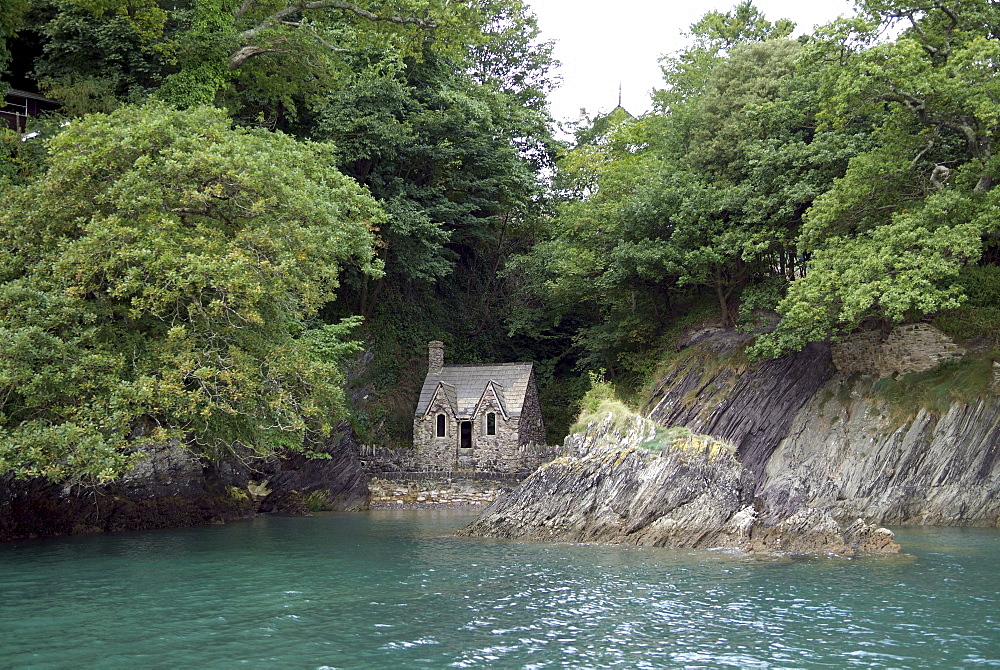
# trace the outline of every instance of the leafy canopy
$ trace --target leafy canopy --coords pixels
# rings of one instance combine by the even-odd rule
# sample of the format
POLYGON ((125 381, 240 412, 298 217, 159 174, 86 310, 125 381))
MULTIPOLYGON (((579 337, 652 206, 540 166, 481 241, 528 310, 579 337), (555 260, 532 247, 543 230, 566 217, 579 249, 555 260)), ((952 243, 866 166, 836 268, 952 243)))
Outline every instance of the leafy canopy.
POLYGON ((897 323, 957 307, 964 297, 958 276, 963 266, 978 261, 1000 225, 996 185, 1000 179, 1000 160, 993 151, 1000 132, 1000 81, 996 76, 1000 47, 995 31, 1000 22, 1000 7, 995 3, 934 1, 922 4, 897 0, 866 0, 859 3, 862 17, 839 21, 824 29, 807 49, 806 61, 823 66, 823 120, 835 133, 861 116, 869 125, 876 144, 852 159, 844 176, 817 199, 805 219, 798 249, 811 256, 805 276, 794 281, 778 308, 783 317, 776 331, 759 340, 755 354, 767 357, 854 329, 866 319, 897 323), (892 25, 903 30, 894 41, 881 41, 878 37, 892 25))
POLYGON ((234 129, 221 111, 199 107, 182 113, 156 104, 76 120, 49 143, 48 170, 36 180, 0 195, 0 437, 0 469, 21 475, 100 480, 114 477, 126 467, 134 447, 145 440, 181 439, 210 456, 239 446, 261 455, 280 447, 300 450, 311 440, 322 439, 345 411, 339 363, 353 349, 346 336, 353 322, 315 327, 311 317, 334 296, 340 273, 347 264, 377 275, 372 230, 384 216, 371 198, 335 169, 330 146, 296 141, 279 133, 234 129))

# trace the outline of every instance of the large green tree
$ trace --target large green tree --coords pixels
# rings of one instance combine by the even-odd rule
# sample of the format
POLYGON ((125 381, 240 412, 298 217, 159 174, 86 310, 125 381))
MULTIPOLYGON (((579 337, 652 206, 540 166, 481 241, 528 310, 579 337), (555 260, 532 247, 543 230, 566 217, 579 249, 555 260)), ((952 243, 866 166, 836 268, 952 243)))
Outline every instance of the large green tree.
POLYGON ((383 215, 370 196, 336 170, 332 148, 265 131, 233 129, 222 112, 205 107, 180 112, 154 104, 76 120, 49 143, 48 171, 25 186, 5 189, 0 204, 0 471, 65 479, 103 480, 119 474, 141 440, 177 439, 210 456, 239 446, 261 455, 279 448, 297 449, 326 435, 344 410, 340 361, 351 349, 345 338, 348 324, 325 326, 312 320, 318 309, 334 298, 339 276, 346 265, 378 273, 371 249, 383 215))
POLYGON ((792 28, 787 21, 769 22, 748 2, 726 14, 713 12, 693 26, 693 46, 664 63, 665 88, 655 94, 656 111, 636 121, 619 109, 579 135, 578 144, 560 161, 556 184, 565 199, 549 227, 549 236, 514 265, 537 279, 532 287, 549 308, 540 311, 527 299, 515 325, 521 329, 536 329, 565 318, 575 324, 584 364, 614 372, 641 369, 666 328, 697 303, 714 300, 719 323, 736 325, 740 298, 749 293, 773 292, 802 270, 795 246, 804 213, 817 196, 828 189, 863 142, 855 125, 835 133, 818 130, 820 79, 799 61, 801 44, 784 38, 792 28))
POLYGON ((770 355, 851 330, 867 319, 895 323, 958 306, 964 294, 958 280, 960 268, 981 258, 983 251, 995 245, 994 237, 1000 225, 1000 201, 995 186, 1000 178, 1000 160, 993 150, 1000 134, 1000 80, 996 75, 1000 56, 1000 7, 995 3, 932 0, 924 3, 893 0, 868 0, 859 3, 860 17, 831 24, 810 44, 808 58, 824 71, 824 118, 835 131, 860 116, 869 119, 875 146, 853 158, 845 175, 813 204, 803 228, 799 250, 811 257, 805 276, 795 281, 778 309, 784 317, 777 331, 759 342, 757 354, 770 355), (900 35, 889 42, 881 39, 887 28, 896 28, 900 35))
POLYGON ((31 0, 30 22, 44 43, 44 52, 35 65, 34 75, 46 91, 68 103, 69 112, 107 111, 122 102, 134 102, 151 93, 177 107, 211 103, 226 107, 242 121, 297 131, 308 124, 310 107, 352 70, 359 54, 376 54, 386 66, 421 55, 431 44, 436 52, 458 57, 472 49, 487 48, 501 30, 485 29, 498 19, 509 26, 520 5, 516 0, 459 2, 444 0, 398 0, 394 2, 325 0, 298 2, 266 0, 177 0, 31 0))

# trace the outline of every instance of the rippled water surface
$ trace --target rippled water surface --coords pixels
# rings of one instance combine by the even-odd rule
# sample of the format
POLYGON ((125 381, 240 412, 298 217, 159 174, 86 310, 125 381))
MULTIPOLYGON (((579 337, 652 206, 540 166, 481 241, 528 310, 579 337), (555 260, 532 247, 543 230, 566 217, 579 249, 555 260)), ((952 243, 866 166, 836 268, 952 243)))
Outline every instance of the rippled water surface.
POLYGON ((719 552, 519 543, 450 537, 449 533, 472 518, 464 511, 377 511, 359 514, 331 514, 306 519, 265 517, 229 526, 68 538, 0 546, 0 667, 5 668, 697 668, 951 668, 1000 667, 1000 531, 957 529, 903 530, 896 534, 907 555, 887 558, 755 560, 719 552))

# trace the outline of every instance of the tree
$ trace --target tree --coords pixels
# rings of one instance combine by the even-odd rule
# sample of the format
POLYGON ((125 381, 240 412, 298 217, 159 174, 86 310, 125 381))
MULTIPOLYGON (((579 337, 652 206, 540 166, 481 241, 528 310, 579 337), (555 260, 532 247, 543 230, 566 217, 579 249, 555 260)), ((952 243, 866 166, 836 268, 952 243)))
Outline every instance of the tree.
MULTIPOLYGON (((28 0, 0 0, 0 75, 4 74, 11 57, 7 44, 7 40, 15 35, 28 8, 28 0)), ((4 86, 0 80, 0 92, 7 93, 4 86)))
POLYGON ((49 143, 48 170, 36 180, 0 195, 0 318, 0 469, 21 475, 92 481, 113 478, 127 466, 136 446, 144 441, 180 440, 209 457, 240 447, 262 455, 280 448, 299 450, 328 434, 344 409, 340 361, 352 349, 345 336, 351 323, 323 326, 310 319, 333 298, 342 268, 353 264, 375 274, 372 231, 384 217, 372 199, 335 169, 331 147, 258 130, 233 130, 222 112, 202 107, 179 113, 159 104, 77 119, 49 143))
MULTIPOLYGON (((521 2, 506 0, 483 2, 482 36, 460 54, 430 42, 419 56, 394 62, 385 49, 374 47, 345 58, 352 71, 341 84, 328 92, 325 102, 315 108, 313 136, 330 140, 338 147, 343 171, 368 187, 392 216, 380 233, 380 254, 386 261, 386 276, 372 287, 363 282, 357 289, 361 311, 368 316, 385 291, 411 290, 415 284, 433 285, 459 270, 455 279, 489 304, 512 232, 537 209, 538 170, 550 164, 551 139, 545 101, 550 84, 551 44, 538 42, 536 22, 521 2), (484 290, 470 290, 468 285, 481 282, 484 290)), ((467 322, 483 323, 479 315, 467 314, 467 322)))
POLYGON ((448 0, 400 0, 394 3, 317 0, 309 2, 277 2, 270 0, 181 0, 169 3, 156 0, 34 0, 38 22, 49 40, 38 68, 46 88, 64 98, 77 98, 99 91, 108 104, 124 100, 135 103, 136 82, 170 104, 181 107, 203 104, 226 105, 236 115, 271 124, 290 123, 344 71, 344 57, 378 46, 394 61, 420 54, 428 42, 460 54, 483 38, 477 32, 483 20, 483 6, 490 7, 495 1, 455 2, 448 0), (78 46, 90 39, 98 48, 94 53, 78 46))
POLYGON ((561 319, 574 321, 585 364, 613 373, 642 364, 666 327, 703 300, 714 300, 721 325, 736 326, 742 295, 777 285, 777 292, 802 270, 795 246, 805 211, 845 171, 848 159, 865 147, 864 128, 850 125, 835 132, 818 129, 819 78, 799 63, 800 43, 778 37, 755 42, 754 35, 782 35, 789 29, 786 22, 771 24, 754 12, 739 21, 748 34, 735 32, 725 41, 707 26, 709 17, 694 28, 709 31, 674 62, 686 65, 666 70, 667 88, 657 93, 660 110, 639 120, 629 119, 619 110, 578 133, 578 144, 560 160, 555 184, 563 198, 545 239, 515 265, 523 275, 537 277, 533 291, 548 304, 548 313, 540 313, 529 300, 518 315, 518 328, 530 330, 561 319))
POLYGON ((977 261, 999 228, 997 185, 1000 163, 992 150, 1000 132, 1000 80, 996 75, 1000 52, 995 26, 1000 25, 1000 10, 995 3, 945 2, 912 3, 893 0, 870 0, 860 3, 862 17, 831 24, 810 47, 809 59, 824 67, 825 119, 834 130, 861 116, 870 122, 875 145, 852 159, 846 174, 814 202, 803 227, 800 250, 812 256, 806 275, 795 282, 778 308, 784 317, 775 332, 759 341, 757 355, 771 355, 851 330, 867 319, 893 323, 913 319, 958 305, 963 294, 956 280, 963 265, 977 261), (893 42, 878 39, 887 27, 901 24, 906 27, 893 42))

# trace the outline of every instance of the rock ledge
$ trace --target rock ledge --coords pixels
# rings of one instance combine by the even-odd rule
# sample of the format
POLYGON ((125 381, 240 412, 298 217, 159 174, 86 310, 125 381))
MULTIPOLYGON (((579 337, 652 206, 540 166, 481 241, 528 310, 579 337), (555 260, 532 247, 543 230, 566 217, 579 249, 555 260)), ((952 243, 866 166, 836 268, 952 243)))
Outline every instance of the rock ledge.
POLYGON ((894 553, 900 551, 890 531, 858 520, 843 529, 827 511, 807 507, 774 509, 755 495, 756 477, 736 460, 727 444, 706 436, 684 433, 664 436, 650 421, 637 417, 621 426, 611 414, 582 433, 567 437, 567 455, 542 466, 511 493, 494 501, 460 534, 517 539, 607 543, 664 547, 732 549, 754 555, 812 554, 852 555, 894 553))

